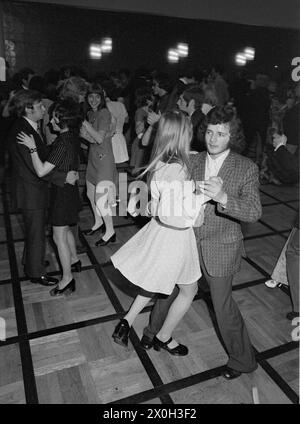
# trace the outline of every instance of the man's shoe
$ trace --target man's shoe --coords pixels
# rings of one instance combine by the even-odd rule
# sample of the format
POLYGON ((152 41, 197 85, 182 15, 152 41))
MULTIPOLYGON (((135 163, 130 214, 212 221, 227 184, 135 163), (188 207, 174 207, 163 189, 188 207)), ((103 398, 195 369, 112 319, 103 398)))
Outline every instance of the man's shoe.
POLYGON ((143 335, 141 340, 140 341, 140 345, 143 349, 148 350, 152 348, 153 346, 153 339, 151 339, 148 337, 149 336, 143 335))
POLYGON ((225 379, 230 380, 237 378, 240 376, 241 376, 242 372, 235 370, 227 366, 226 367, 224 371, 221 374, 225 379))
POLYGON ((58 283, 58 279, 51 277, 47 275, 43 276, 39 277, 41 278, 30 278, 30 281, 35 284, 40 284, 44 286, 52 286, 57 284, 58 283))
POLYGON ((296 312, 292 311, 286 314, 286 318, 291 321, 295 318, 299 317, 299 312, 296 312))

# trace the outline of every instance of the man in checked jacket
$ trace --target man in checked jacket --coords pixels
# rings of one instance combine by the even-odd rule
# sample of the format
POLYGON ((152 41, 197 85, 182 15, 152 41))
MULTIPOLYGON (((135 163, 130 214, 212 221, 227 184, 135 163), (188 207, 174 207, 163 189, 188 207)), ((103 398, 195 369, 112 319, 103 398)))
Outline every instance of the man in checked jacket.
MULTIPOLYGON (((202 272, 209 286, 218 325, 229 359, 222 374, 225 379, 232 379, 238 377, 243 373, 253 372, 257 367, 254 353, 244 321, 237 305, 232 296, 232 284, 233 278, 240 268, 241 259, 244 249, 240 222, 256 222, 261 216, 262 211, 259 192, 259 175, 257 166, 249 159, 235 152, 242 148, 243 136, 240 124, 231 106, 213 108, 207 116, 207 127, 205 137, 207 151, 191 156, 191 174, 196 183, 197 189, 213 199, 205 205, 204 220, 202 226, 194 228, 199 254, 199 259, 202 272)), ((144 329, 144 334, 141 341, 141 346, 145 349, 151 349, 153 336, 159 331, 167 315, 170 306, 179 292, 176 287, 173 293, 167 298, 158 298, 151 313, 149 325, 144 329)), ((178 349, 166 349, 171 354, 178 354, 178 349)))

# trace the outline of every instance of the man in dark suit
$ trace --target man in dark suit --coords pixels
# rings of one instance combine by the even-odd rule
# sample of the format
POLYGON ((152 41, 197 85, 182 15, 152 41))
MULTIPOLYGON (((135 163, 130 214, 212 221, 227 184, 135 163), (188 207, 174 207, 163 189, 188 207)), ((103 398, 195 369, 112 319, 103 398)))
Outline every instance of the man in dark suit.
POLYGON ((46 286, 56 284, 57 280, 45 274, 45 253, 46 239, 45 235, 46 217, 46 211, 48 204, 48 181, 55 182, 56 185, 62 185, 66 182, 73 184, 78 177, 72 170, 68 175, 64 172, 54 171, 43 178, 39 178, 36 173, 33 166, 31 156, 31 150, 24 146, 18 143, 17 135, 22 132, 33 135, 38 153, 42 161, 46 160, 48 153, 48 147, 39 133, 38 123, 42 119, 45 110, 41 101, 41 97, 40 93, 30 90, 19 90, 14 96, 11 107, 13 112, 18 118, 15 122, 8 136, 8 146, 12 161, 12 193, 14 206, 21 210, 23 218, 25 230, 25 264, 24 269, 26 274, 33 283, 38 283, 46 286))
POLYGON ((205 116, 201 110, 204 99, 204 93, 202 89, 198 85, 192 84, 187 86, 180 96, 177 102, 179 109, 187 113, 190 117, 193 128, 193 137, 191 143, 191 150, 199 152, 205 150, 205 145, 201 143, 198 137, 199 129, 203 123, 205 116))
MULTIPOLYGON (((213 199, 205 207, 203 225, 194 229, 199 253, 199 260, 203 274, 209 286, 219 329, 229 357, 228 363, 222 375, 227 379, 233 379, 244 373, 253 372, 257 367, 255 357, 244 321, 237 305, 232 297, 232 282, 235 274, 239 269, 243 250, 243 238, 240 221, 249 222, 255 222, 260 218, 262 211, 259 192, 259 176, 258 167, 249 159, 233 151, 242 146, 243 137, 239 123, 232 108, 227 106, 213 108, 207 115, 207 127, 205 137, 207 151, 191 156, 191 174, 201 192, 213 199)), ((152 338, 160 329, 172 302, 177 295, 179 289, 175 290, 168 298, 159 298, 156 302, 152 311, 149 324, 145 329, 141 344, 143 348, 148 349, 152 347, 152 338)))

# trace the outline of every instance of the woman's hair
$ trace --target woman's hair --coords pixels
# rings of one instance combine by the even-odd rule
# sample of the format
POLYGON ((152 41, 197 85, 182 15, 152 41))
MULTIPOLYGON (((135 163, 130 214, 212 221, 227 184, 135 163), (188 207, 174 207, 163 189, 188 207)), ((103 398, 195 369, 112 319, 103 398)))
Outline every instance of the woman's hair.
POLYGON ((98 107, 98 111, 99 110, 103 108, 106 107, 105 93, 102 87, 99 83, 94 83, 96 82, 89 84, 88 89, 86 95, 86 99, 88 104, 88 96, 91 94, 99 94, 101 97, 101 101, 98 107))
POLYGON ((206 121, 205 119, 206 127, 210 124, 212 125, 225 124, 229 124, 230 137, 229 142, 229 148, 239 153, 241 153, 245 148, 246 144, 241 122, 237 116, 234 108, 230 106, 221 106, 219 107, 214 107, 206 116, 206 121))
POLYGON ((190 144, 193 132, 192 125, 189 117, 184 112, 177 110, 173 110, 164 113, 161 117, 159 121, 157 133, 154 142, 150 163, 140 176, 140 177, 149 172, 148 177, 148 184, 151 181, 156 165, 160 161, 167 163, 180 163, 184 168, 188 168, 189 160, 190 144))
POLYGON ((49 114, 50 116, 54 115, 59 121, 57 125, 62 129, 67 128, 71 131, 75 132, 79 132, 79 130, 83 120, 83 117, 81 111, 80 104, 73 99, 69 97, 70 98, 62 99, 54 103, 49 110, 49 114))
POLYGON ((63 84, 62 88, 60 92, 60 98, 65 98, 70 97, 74 99, 74 100, 78 102, 79 101, 79 97, 80 95, 84 97, 86 93, 87 89, 87 84, 85 80, 83 78, 74 76, 69 78, 63 83, 63 84))

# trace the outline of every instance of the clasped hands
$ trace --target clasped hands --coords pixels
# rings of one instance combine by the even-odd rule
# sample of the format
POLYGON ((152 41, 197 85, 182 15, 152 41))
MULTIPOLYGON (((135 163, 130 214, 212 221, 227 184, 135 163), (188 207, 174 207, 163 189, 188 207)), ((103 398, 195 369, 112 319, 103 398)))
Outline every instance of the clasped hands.
POLYGON ((161 117, 161 113, 159 112, 158 114, 152 111, 148 113, 147 119, 147 123, 151 126, 152 126, 157 122, 159 121, 161 117))
POLYGON ((216 176, 212 176, 214 177, 211 177, 207 180, 201 181, 196 183, 197 186, 203 194, 209 197, 213 200, 224 205, 227 203, 227 195, 223 189, 223 181, 220 177, 216 176))

